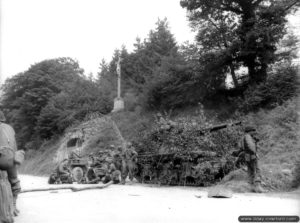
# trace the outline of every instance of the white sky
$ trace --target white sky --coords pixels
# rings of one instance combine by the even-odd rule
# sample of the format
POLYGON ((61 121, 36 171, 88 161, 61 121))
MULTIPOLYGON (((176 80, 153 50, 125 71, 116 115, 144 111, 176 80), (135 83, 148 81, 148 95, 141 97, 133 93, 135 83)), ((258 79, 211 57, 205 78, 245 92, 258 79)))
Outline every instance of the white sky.
MULTIPOLYGON (((99 63, 103 57, 109 62, 113 53, 116 48, 120 48, 122 44, 126 45, 128 51, 132 50, 136 37, 146 38, 149 31, 155 27, 155 23, 159 17, 162 19, 167 16, 171 30, 179 44, 187 40, 193 41, 194 35, 188 25, 185 9, 181 8, 178 0, 59 0, 0 0, 1 11, 0 72, 0 83, 4 81, 6 78, 28 69, 32 64, 37 63, 45 59, 60 57, 71 57, 78 60, 81 67, 84 68, 86 75, 91 72, 95 75, 99 70, 99 63)), ((296 31, 300 37, 300 21, 299 14, 291 19, 292 25, 296 31)))
POLYGON ((194 37, 189 28, 185 11, 180 5, 178 0, 75 0, 0 0, 1 4, 1 59, 0 57, 1 67, 0 71, 2 81, 11 76, 26 70, 33 64, 41 61, 45 59, 60 57, 71 57, 77 59, 81 67, 85 69, 86 74, 91 72, 95 74, 99 71, 98 66, 103 57, 109 62, 113 53, 116 48, 120 48, 122 44, 126 45, 128 51, 132 50, 136 37, 146 38, 150 30, 154 28, 158 17, 162 19, 167 16, 171 30, 179 44, 187 40, 192 41, 194 37))

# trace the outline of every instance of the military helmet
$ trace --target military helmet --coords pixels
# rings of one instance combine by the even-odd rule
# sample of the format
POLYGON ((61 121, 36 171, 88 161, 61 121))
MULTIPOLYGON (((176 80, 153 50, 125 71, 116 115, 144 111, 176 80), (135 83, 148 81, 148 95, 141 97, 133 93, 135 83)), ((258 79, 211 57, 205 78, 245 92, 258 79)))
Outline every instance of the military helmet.
POLYGON ((0 120, 1 122, 5 122, 6 120, 4 113, 1 111, 0 112, 0 120))
POLYGON ((248 125, 250 126, 246 126, 244 130, 246 133, 248 132, 252 132, 257 130, 252 126, 248 125))

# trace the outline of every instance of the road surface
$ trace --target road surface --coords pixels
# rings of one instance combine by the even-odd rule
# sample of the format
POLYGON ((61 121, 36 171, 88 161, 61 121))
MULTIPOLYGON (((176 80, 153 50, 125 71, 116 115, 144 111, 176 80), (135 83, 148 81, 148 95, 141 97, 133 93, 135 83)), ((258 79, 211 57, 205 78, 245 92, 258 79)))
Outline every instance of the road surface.
MULTIPOLYGON (((265 194, 254 194, 250 193, 242 194, 233 194, 232 198, 208 198, 208 188, 180 187, 161 187, 145 185, 136 183, 129 185, 112 185, 105 189, 91 190, 79 192, 73 192, 69 190, 64 190, 53 192, 39 192, 19 194, 18 207, 21 212, 19 216, 15 219, 15 223, 112 223, 116 222, 125 223, 163 223, 170 222, 225 223, 233 223, 237 222, 240 215, 299 215, 300 206, 299 193, 265 194)), ((23 189, 47 187, 46 178, 29 176, 21 176, 21 180, 23 189)))

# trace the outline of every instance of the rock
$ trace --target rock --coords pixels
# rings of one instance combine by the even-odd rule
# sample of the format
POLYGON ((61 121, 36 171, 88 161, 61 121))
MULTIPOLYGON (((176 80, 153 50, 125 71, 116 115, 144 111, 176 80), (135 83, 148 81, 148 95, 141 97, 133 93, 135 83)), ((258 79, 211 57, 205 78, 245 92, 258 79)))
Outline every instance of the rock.
POLYGON ((217 186, 209 190, 208 195, 209 198, 231 198, 232 196, 232 192, 231 190, 226 188, 223 186, 217 186))

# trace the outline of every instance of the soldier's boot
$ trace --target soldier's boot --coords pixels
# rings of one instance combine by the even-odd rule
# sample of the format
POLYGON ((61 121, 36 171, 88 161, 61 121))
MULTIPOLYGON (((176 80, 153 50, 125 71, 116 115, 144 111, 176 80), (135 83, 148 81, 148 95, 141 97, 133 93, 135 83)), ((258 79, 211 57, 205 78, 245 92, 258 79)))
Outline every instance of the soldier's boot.
POLYGON ((16 177, 12 177, 14 178, 9 179, 9 181, 11 185, 12 192, 13 198, 13 212, 14 216, 18 216, 19 212, 19 210, 18 210, 16 205, 17 201, 18 194, 20 193, 21 189, 20 182, 18 178, 16 177))
POLYGON ((121 182, 121 184, 125 185, 125 178, 122 177, 121 182))
POLYGON ((13 206, 14 210, 13 211, 14 216, 18 216, 20 212, 17 208, 17 204, 16 206, 17 200, 17 196, 13 196, 13 206))

